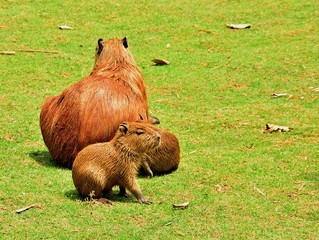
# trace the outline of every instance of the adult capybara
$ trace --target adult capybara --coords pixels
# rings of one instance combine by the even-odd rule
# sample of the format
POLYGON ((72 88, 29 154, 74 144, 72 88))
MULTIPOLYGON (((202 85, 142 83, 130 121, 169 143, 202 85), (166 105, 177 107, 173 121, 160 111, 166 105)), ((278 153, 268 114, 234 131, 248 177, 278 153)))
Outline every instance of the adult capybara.
POLYGON ((88 196, 93 193, 95 198, 101 198, 103 194, 111 191, 113 186, 120 186, 120 194, 126 194, 125 189, 129 190, 137 199, 139 203, 149 204, 152 202, 145 199, 135 178, 143 156, 147 152, 156 148, 160 143, 160 135, 157 128, 150 124, 139 122, 128 123, 122 122, 113 139, 109 142, 92 144, 81 150, 75 159, 72 169, 72 176, 74 184, 79 193, 84 196, 88 196))
POLYGON ((147 152, 144 156, 142 162, 142 167, 148 176, 148 177, 152 177, 155 175, 160 175, 169 173, 177 169, 179 165, 180 161, 180 148, 178 139, 175 135, 166 130, 159 130, 160 135, 161 139, 161 143, 159 147, 147 152))
POLYGON ((139 120, 148 121, 148 107, 145 87, 142 75, 136 64, 132 55, 128 49, 127 38, 121 39, 113 39, 105 41, 99 38, 96 50, 95 63, 91 75, 66 89, 59 95, 48 98, 43 104, 40 116, 40 125, 42 134, 44 141, 50 152, 52 159, 60 165, 72 168, 72 164, 78 152, 85 147, 90 144, 109 141, 113 138, 120 123, 124 121, 135 121, 139 120))

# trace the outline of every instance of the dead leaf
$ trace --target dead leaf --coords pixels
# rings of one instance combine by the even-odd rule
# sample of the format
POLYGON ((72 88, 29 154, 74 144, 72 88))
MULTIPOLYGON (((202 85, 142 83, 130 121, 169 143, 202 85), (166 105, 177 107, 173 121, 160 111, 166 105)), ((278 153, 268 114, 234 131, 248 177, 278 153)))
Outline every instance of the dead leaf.
POLYGON ((198 30, 199 33, 206 33, 214 35, 218 35, 220 33, 216 32, 213 32, 209 30, 198 30))
POLYGON ((171 63, 167 60, 163 59, 153 59, 152 62, 153 62, 157 65, 168 65, 171 63))
POLYGON ((73 30, 73 28, 65 25, 63 26, 59 26, 57 27, 61 30, 73 30))
POLYGON ((293 130, 293 128, 285 126, 280 126, 272 124, 266 124, 266 132, 272 133, 273 132, 287 132, 293 130))
POLYGON ((189 202, 184 202, 186 203, 178 204, 173 204, 173 208, 185 209, 188 208, 189 204, 189 202))
POLYGON ((278 93, 274 93, 270 96, 275 97, 288 97, 288 94, 284 93, 280 93, 276 94, 278 93))
POLYGON ((292 200, 293 199, 297 198, 297 194, 288 194, 288 198, 289 196, 292 200))
POLYGON ((251 24, 227 24, 227 27, 233 29, 240 29, 251 28, 251 24))
POLYGON ((293 95, 289 95, 289 98, 287 99, 292 100, 290 99, 296 100, 301 99, 301 100, 305 98, 303 96, 293 95))

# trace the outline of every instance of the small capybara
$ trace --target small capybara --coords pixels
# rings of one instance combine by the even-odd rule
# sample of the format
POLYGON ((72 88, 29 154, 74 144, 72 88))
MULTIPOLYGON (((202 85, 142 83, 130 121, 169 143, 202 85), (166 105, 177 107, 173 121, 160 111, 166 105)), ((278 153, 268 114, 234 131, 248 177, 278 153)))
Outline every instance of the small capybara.
POLYGON ((40 115, 40 126, 42 135, 45 143, 51 155, 53 161, 63 166, 72 168, 72 164, 78 152, 88 145, 93 143, 110 141, 114 136, 119 124, 124 121, 132 122, 140 120, 148 122, 148 106, 145 86, 143 77, 133 57, 128 48, 127 37, 120 39, 112 39, 105 41, 99 39, 97 44, 94 67, 90 75, 66 89, 60 95, 50 97, 43 103, 40 115))
MULTIPOLYGON (((180 161, 180 149, 179 142, 176 136, 168 131, 164 130, 158 129, 160 133, 161 139, 161 143, 159 147, 146 153, 143 158, 141 166, 144 170, 148 177, 152 177, 155 175, 160 175, 170 173, 178 168, 180 161)), ((155 116, 149 116, 149 122, 154 125, 160 124, 160 120, 155 116)))
POLYGON ((159 147, 150 151, 145 154, 142 161, 142 167, 146 173, 148 177, 152 177, 155 175, 159 175, 166 174, 170 173, 178 168, 180 161, 180 149, 179 142, 176 136, 170 132, 166 130, 159 130, 160 135, 161 139, 161 143, 159 147))
POLYGON ((113 186, 120 186, 120 194, 126 194, 125 189, 129 190, 137 199, 139 203, 151 204, 152 202, 145 199, 135 178, 145 152, 155 149, 160 143, 160 135, 157 128, 150 124, 139 122, 133 122, 129 123, 123 122, 120 126, 114 137, 110 142, 91 144, 79 152, 73 164, 72 171, 72 176, 74 184, 79 193, 84 196, 88 196, 93 192, 95 198, 101 198, 103 194, 111 191, 113 186))

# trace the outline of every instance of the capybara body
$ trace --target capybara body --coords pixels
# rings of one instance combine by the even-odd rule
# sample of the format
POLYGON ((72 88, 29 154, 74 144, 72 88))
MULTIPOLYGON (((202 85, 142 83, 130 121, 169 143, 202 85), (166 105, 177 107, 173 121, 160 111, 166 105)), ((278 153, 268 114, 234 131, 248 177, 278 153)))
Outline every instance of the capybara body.
POLYGON ((157 128, 149 124, 139 122, 129 123, 123 122, 120 126, 114 137, 110 142, 91 144, 79 152, 73 164, 72 172, 72 176, 74 184, 79 193, 84 196, 88 196, 93 192, 95 198, 101 198, 103 194, 111 191, 113 186, 120 186, 122 193, 127 189, 136 197, 139 203, 152 203, 145 199, 135 178, 143 156, 147 151, 154 150, 160 143, 160 135, 157 128))
POLYGON ((91 75, 66 89, 59 95, 48 98, 43 104, 40 116, 40 125, 42 134, 44 141, 50 152, 52 159, 60 165, 72 168, 72 164, 78 152, 88 145, 93 143, 110 141, 114 136, 117 129, 121 122, 126 121, 131 122, 139 120, 148 122, 148 108, 146 92, 143 78, 141 73, 136 64, 132 55, 128 49, 127 38, 122 39, 113 39, 105 41, 99 39, 96 51, 95 62, 91 75))
POLYGON ((178 139, 175 135, 166 130, 159 130, 160 135, 161 139, 161 143, 159 147, 148 152, 143 156, 142 166, 148 177, 152 177, 155 175, 160 175, 169 173, 177 169, 179 165, 180 161, 180 148, 178 139))

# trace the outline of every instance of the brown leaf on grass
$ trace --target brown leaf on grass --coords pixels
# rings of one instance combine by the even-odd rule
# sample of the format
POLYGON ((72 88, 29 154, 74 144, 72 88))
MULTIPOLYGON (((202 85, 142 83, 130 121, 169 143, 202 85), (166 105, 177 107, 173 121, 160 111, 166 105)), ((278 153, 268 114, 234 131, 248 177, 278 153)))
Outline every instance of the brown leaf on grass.
POLYGON ((188 208, 189 204, 189 202, 184 202, 186 203, 178 204, 173 204, 173 208, 181 209, 185 209, 188 208))
POLYGON ((270 96, 275 97, 288 97, 288 94, 284 93, 274 93, 270 96))
POLYGON ((293 128, 285 126, 280 126, 272 124, 266 124, 266 128, 265 132, 270 132, 268 133, 277 132, 287 132, 293 130, 293 128))
POLYGON ((233 29, 240 29, 251 28, 251 24, 227 24, 227 27, 233 29))
POLYGON ((289 197, 292 199, 296 199, 297 198, 297 194, 288 194, 288 198, 289 197))
POLYGON ((157 65, 161 65, 159 66, 164 65, 168 65, 171 63, 167 60, 163 59, 153 59, 152 62, 153 62, 157 65))
POLYGON ((288 99, 291 100, 291 99, 295 100, 299 100, 299 99, 303 100, 305 98, 303 96, 299 96, 294 94, 293 95, 289 95, 288 99))
POLYGON ((59 26, 57 27, 61 30, 73 30, 73 28, 69 26, 63 25, 65 26, 59 26))
POLYGON ((216 32, 213 32, 209 30, 198 30, 199 33, 205 33, 214 35, 218 35, 220 33, 216 32))
POLYGON ((232 190, 232 188, 226 185, 221 185, 217 184, 213 186, 217 187, 216 188, 216 191, 222 193, 226 192, 230 190, 232 190))

